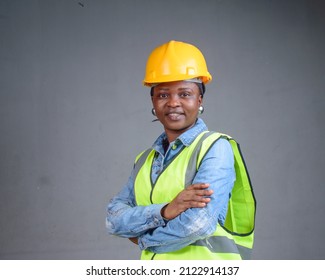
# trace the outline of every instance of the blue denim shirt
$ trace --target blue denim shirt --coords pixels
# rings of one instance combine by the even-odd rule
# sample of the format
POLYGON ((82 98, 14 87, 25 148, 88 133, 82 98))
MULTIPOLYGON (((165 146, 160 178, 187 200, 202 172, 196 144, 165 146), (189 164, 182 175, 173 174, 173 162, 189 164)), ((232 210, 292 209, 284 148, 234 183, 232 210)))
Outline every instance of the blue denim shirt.
MULTIPOLYGON (((214 232, 218 223, 223 224, 225 219, 229 197, 235 181, 234 158, 230 143, 224 139, 219 139, 210 149, 202 161, 199 169, 192 183, 210 183, 210 189, 214 190, 211 200, 205 208, 192 208, 188 209, 172 220, 166 221, 161 215, 161 209, 166 204, 154 204, 146 206, 137 206, 135 201, 134 186, 134 175, 133 170, 130 176, 127 183, 124 188, 108 203, 106 225, 109 233, 123 237, 138 237, 139 248, 142 250, 146 249, 155 253, 162 253, 174 251, 182 248, 200 239, 203 239, 214 232)), ((165 133, 162 133, 153 144, 152 148, 158 152, 158 156, 154 159, 151 177, 154 182, 164 167, 178 152, 182 147, 190 145, 200 133, 208 129, 202 119, 198 119, 195 125, 177 138, 174 142, 170 143, 165 154, 162 142, 166 137, 165 133)))

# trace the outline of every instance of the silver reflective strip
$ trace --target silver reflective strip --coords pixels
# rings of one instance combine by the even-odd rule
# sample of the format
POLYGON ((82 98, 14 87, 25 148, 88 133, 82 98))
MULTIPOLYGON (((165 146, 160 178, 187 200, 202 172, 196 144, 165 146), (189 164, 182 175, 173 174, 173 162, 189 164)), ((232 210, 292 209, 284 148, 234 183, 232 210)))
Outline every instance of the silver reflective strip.
MULTIPOLYGON (((208 248, 211 252, 216 253, 228 253, 239 254, 242 259, 250 259, 251 257, 252 249, 247 248, 240 245, 236 244, 234 240, 230 239, 225 236, 212 236, 205 239, 197 241, 190 245, 199 246, 203 246, 208 248)), ((192 184, 192 182, 197 172, 197 164, 198 158, 201 148, 203 141, 215 132, 206 132, 201 138, 198 142, 193 152, 189 161, 185 177, 185 185, 186 187, 192 184)))
POLYGON ((194 243, 190 245, 197 246, 202 246, 206 247, 213 253, 227 253, 240 254, 241 258, 244 259, 250 259, 251 254, 252 250, 248 248, 239 245, 234 242, 234 240, 230 239, 225 236, 212 236, 205 239, 199 240, 194 243))
POLYGON ((143 165, 152 149, 150 148, 143 152, 137 161, 134 166, 134 177, 135 179, 139 171, 143 165))
MULTIPOLYGON (((206 132, 200 139, 196 145, 192 154, 189 161, 186 172, 185 177, 185 187, 191 185, 197 171, 197 160, 201 149, 202 143, 204 140, 215 132, 211 131, 210 132, 206 132)), ((149 148, 141 154, 141 155, 135 164, 134 169, 134 173, 135 177, 136 177, 139 171, 146 160, 149 154, 152 150, 153 149, 149 148)))
POLYGON ((247 248, 239 245, 237 244, 238 249, 243 260, 249 260, 251 259, 252 249, 247 248))
POLYGON ((200 139, 196 145, 192 154, 189 161, 186 172, 185 177, 185 187, 187 187, 192 184, 192 182, 197 172, 197 162, 199 154, 201 150, 202 142, 208 137, 214 133, 215 132, 210 131, 210 132, 205 133, 200 139))

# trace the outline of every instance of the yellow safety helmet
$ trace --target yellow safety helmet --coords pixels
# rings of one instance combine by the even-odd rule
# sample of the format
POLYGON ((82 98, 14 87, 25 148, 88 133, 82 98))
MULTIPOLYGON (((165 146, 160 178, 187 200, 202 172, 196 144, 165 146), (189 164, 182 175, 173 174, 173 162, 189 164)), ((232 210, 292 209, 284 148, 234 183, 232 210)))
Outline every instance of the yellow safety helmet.
POLYGON ((159 83, 176 81, 187 80, 195 78, 198 78, 205 84, 212 80, 212 76, 208 71, 204 56, 198 48, 190 44, 177 41, 170 41, 156 48, 155 48, 149 56, 147 61, 145 75, 143 82, 145 86, 152 86, 159 83))

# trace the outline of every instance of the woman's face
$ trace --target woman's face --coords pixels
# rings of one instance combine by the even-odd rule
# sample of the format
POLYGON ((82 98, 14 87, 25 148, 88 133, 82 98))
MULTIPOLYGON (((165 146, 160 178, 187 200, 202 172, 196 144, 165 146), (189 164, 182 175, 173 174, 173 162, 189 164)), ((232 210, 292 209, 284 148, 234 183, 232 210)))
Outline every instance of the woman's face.
POLYGON ((156 116, 163 125, 169 141, 170 142, 174 141, 178 136, 190 128, 195 124, 198 114, 198 110, 203 101, 198 87, 194 82, 178 81, 174 82, 162 83, 154 87, 152 99, 153 106, 156 112, 156 116))

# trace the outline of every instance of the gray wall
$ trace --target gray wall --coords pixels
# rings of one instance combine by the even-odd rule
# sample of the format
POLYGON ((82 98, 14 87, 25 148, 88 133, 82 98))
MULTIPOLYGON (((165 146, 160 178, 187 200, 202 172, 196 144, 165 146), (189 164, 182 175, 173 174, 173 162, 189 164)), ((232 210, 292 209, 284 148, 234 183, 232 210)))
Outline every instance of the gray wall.
POLYGON ((151 144, 162 130, 160 123, 152 123, 151 106, 148 90, 141 85, 147 56, 154 47, 171 39, 187 41, 197 45, 204 53, 214 79, 207 89, 204 118, 210 129, 230 134, 240 143, 249 169, 258 203, 254 259, 325 259, 324 190, 324 109, 325 67, 324 58, 325 40, 324 1, 282 0, 213 0, 196 1, 102 0, 0 0, 0 259, 138 259, 139 249, 125 239, 107 235, 105 228, 105 205, 127 180, 136 154, 151 144))

